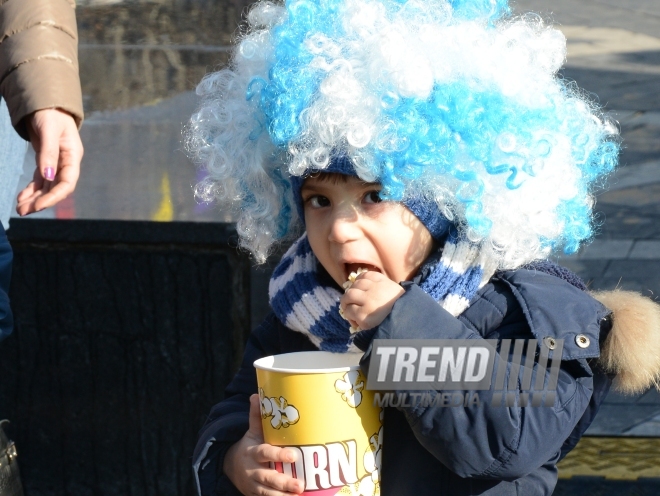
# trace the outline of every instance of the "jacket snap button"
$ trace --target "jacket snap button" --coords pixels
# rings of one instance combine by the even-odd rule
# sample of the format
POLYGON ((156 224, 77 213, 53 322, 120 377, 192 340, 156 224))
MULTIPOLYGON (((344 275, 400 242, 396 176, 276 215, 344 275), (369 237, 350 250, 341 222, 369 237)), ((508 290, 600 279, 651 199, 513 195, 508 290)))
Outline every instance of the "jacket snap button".
POLYGON ((586 336, 582 334, 578 334, 575 338, 576 344, 581 348, 588 348, 590 344, 590 339, 586 336))
POLYGON ((546 346, 551 350, 554 350, 556 347, 556 340, 552 337, 548 336, 544 338, 543 337, 543 341, 546 346))

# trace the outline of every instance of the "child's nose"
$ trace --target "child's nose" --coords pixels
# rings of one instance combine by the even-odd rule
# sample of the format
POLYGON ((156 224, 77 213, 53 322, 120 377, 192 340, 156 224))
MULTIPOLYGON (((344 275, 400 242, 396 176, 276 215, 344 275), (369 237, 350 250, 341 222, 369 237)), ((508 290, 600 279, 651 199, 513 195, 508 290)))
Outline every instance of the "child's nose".
POLYGON ((338 212, 338 214, 333 217, 329 234, 329 241, 337 243, 344 243, 358 239, 361 234, 360 223, 360 219, 356 212, 352 211, 353 212, 338 212))

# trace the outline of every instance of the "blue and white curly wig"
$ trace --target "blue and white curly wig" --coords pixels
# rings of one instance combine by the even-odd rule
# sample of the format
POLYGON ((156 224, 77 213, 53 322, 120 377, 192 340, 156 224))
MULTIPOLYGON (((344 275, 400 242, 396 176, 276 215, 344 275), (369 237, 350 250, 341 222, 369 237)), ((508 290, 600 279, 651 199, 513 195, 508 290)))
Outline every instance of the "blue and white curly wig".
POLYGON ((477 244, 500 269, 514 268, 533 260, 546 258, 554 251, 574 252, 593 236, 593 195, 617 163, 619 150, 617 129, 575 86, 556 76, 567 55, 564 35, 533 15, 512 17, 506 0, 287 0, 284 4, 261 0, 249 10, 245 32, 239 36, 228 67, 205 77, 196 89, 203 102, 187 129, 187 147, 194 161, 208 170, 208 178, 196 186, 196 195, 204 201, 215 200, 239 213, 238 227, 241 243, 260 261, 265 260, 273 244, 295 231, 300 224, 291 192, 291 177, 325 169, 334 155, 348 156, 362 180, 382 183, 384 199, 400 201, 413 194, 437 204, 438 212, 453 222, 464 237, 477 244))

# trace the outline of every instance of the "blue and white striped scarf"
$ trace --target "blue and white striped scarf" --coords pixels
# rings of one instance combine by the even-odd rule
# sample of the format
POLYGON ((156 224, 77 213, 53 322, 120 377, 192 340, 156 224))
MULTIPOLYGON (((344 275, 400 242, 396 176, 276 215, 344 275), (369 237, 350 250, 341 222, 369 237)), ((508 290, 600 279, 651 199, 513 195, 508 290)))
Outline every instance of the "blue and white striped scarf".
MULTIPOLYGON (((328 277, 320 277, 318 261, 312 250, 305 234, 290 247, 274 271, 269 284, 269 296, 271 308, 280 321, 288 328, 306 335, 319 350, 335 352, 362 352, 353 341, 369 330, 350 334, 349 323, 339 315, 339 301, 343 293, 328 277)), ((438 261, 422 270, 424 274, 419 284, 422 289, 440 303, 442 307, 455 316, 460 315, 469 305, 471 298, 490 280, 496 268, 482 256, 478 246, 456 237, 455 233, 450 233, 438 261)))

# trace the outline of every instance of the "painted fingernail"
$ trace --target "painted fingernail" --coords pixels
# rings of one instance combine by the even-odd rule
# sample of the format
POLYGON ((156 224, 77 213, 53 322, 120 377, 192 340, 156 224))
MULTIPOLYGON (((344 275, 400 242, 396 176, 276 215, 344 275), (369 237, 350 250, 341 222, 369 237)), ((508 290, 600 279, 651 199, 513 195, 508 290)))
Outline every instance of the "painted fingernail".
POLYGON ((46 167, 44 171, 45 177, 45 179, 52 181, 55 177, 55 172, 53 167, 46 167))

